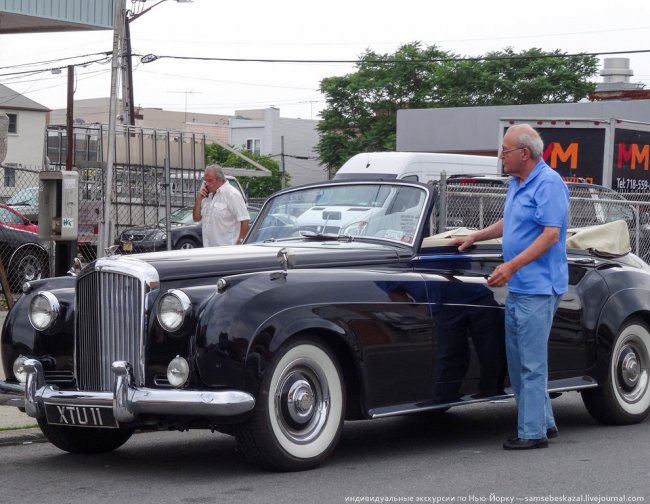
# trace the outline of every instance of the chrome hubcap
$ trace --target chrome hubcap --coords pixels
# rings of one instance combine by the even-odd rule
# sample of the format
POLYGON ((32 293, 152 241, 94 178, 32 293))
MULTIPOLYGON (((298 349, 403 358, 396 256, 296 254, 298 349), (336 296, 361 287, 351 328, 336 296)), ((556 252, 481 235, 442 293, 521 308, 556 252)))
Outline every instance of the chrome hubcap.
POLYGON ((629 403, 634 403, 643 397, 649 384, 648 366, 649 362, 647 353, 643 351, 644 347, 637 344, 633 337, 622 345, 618 353, 616 374, 617 376, 617 387, 620 395, 623 400, 629 403))
POLYGON ((309 383, 305 379, 300 379, 292 384, 287 395, 287 404, 289 414, 293 420, 299 423, 304 423, 312 414, 315 401, 314 393, 309 383))
POLYGON ((319 367, 305 366, 299 360, 287 369, 278 383, 274 397, 276 416, 280 428, 286 437, 299 444, 311 442, 318 437, 327 420, 329 409, 329 392, 326 387, 326 380, 319 367))
POLYGON ((628 349, 622 353, 621 366, 621 376, 623 384, 632 387, 638 382, 640 374, 640 368, 637 356, 634 352, 628 349))

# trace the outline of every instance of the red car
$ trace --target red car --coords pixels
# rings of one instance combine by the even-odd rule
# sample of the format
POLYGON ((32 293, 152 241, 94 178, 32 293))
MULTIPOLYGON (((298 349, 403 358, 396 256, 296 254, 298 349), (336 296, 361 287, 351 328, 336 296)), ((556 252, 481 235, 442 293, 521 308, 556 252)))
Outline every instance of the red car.
POLYGON ((4 204, 0 204, 0 225, 32 232, 34 233, 38 233, 38 226, 33 223, 22 214, 10 207, 4 204))

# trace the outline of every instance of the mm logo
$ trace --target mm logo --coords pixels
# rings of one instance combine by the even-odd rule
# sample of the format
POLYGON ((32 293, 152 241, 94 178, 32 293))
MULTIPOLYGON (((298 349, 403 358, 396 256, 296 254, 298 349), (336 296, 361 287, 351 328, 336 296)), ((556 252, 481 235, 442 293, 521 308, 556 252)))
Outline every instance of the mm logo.
POLYGON ((618 147, 618 152, 617 167, 620 169, 625 166, 629 166, 631 170, 635 170, 637 165, 642 165, 644 170, 647 171, 649 167, 650 153, 650 145, 647 144, 642 147, 638 144, 630 144, 628 147, 624 142, 619 142, 618 147))
POLYGON ((579 143, 571 143, 565 150, 559 142, 552 142, 547 145, 543 152, 543 158, 551 168, 557 169, 559 162, 564 163, 570 162, 570 169, 576 170, 578 166, 578 151, 579 143))

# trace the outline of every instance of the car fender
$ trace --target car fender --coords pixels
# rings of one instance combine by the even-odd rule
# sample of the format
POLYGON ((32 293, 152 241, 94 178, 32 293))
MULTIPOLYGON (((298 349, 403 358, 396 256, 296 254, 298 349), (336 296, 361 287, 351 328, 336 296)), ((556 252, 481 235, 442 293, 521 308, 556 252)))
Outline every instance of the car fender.
POLYGON ((345 269, 308 269, 245 274, 225 278, 226 287, 207 301, 202 308, 196 333, 196 351, 199 373, 203 382, 214 387, 223 382, 224 370, 229 369, 231 373, 245 373, 239 378, 250 383, 259 381, 268 362, 282 345, 294 335, 309 332, 324 337, 335 336, 328 344, 352 354, 358 346, 354 332, 349 329, 335 305, 360 303, 367 304, 392 303, 391 291, 381 284, 414 284, 424 292, 422 276, 407 270, 392 271, 386 282, 378 281, 382 272, 345 269))
POLYGON ((600 384, 606 379, 613 345, 617 334, 626 319, 634 315, 638 316, 650 323, 650 294, 646 288, 627 288, 619 291, 610 296, 602 308, 598 322, 596 345, 596 366, 594 372, 594 377, 600 384))
POLYGON ((2 361, 6 378, 13 376, 12 365, 14 361, 20 354, 31 357, 38 357, 44 354, 58 355, 69 355, 74 345, 73 339, 74 331, 74 312, 72 308, 74 301, 74 277, 60 277, 30 282, 31 290, 23 294, 8 313, 3 327, 1 343, 3 348, 2 361), (44 332, 36 331, 28 320, 28 308, 33 297, 41 291, 48 291, 55 295, 60 304, 61 308, 59 319, 53 328, 44 332))

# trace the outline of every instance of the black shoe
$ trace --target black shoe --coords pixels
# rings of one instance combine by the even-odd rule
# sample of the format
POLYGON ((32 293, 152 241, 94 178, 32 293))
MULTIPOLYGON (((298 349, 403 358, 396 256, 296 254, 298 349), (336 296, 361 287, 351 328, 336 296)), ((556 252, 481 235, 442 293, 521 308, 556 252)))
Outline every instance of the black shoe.
POLYGON ((538 439, 527 439, 517 438, 513 439, 509 438, 506 442, 503 443, 503 448, 506 450, 524 450, 540 448, 544 448, 548 447, 548 439, 546 437, 538 439))
MULTIPOLYGON (((547 428, 546 435, 547 439, 557 438, 559 436, 559 432, 557 427, 547 428)), ((517 440, 519 436, 512 436, 508 438, 508 442, 513 442, 517 440)))

